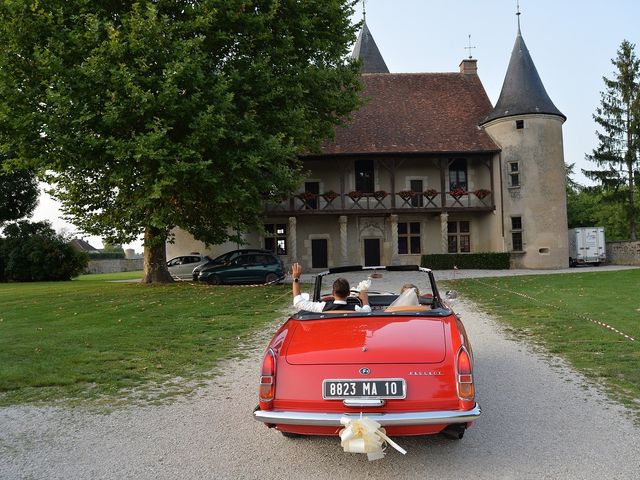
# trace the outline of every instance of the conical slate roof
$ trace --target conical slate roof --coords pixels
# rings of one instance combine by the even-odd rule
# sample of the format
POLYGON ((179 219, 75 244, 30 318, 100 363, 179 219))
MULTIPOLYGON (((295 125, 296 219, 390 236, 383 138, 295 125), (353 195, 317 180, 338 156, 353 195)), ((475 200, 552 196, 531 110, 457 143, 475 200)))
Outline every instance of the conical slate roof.
POLYGON ((364 60, 360 71, 363 73, 390 73, 365 21, 362 30, 359 35, 352 54, 352 58, 364 60))
POLYGON ((519 28, 518 32, 498 102, 492 112, 483 120, 482 124, 487 123, 495 119, 524 114, 546 114, 555 115, 566 118, 555 106, 549 97, 546 91, 524 41, 519 28))

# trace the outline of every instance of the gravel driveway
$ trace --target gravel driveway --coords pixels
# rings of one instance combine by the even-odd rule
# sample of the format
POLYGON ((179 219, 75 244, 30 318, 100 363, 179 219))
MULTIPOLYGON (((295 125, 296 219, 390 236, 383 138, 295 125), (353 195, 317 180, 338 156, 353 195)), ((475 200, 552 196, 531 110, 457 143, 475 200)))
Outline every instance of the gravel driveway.
POLYGON ((476 313, 471 303, 462 299, 455 307, 461 313, 474 344, 478 398, 484 413, 460 442, 447 440, 439 436, 398 438, 399 444, 409 451, 405 457, 389 448, 387 458, 369 463, 363 455, 343 454, 337 438, 308 438, 291 440, 251 419, 251 412, 256 402, 256 384, 261 348, 256 349, 249 359, 226 364, 226 374, 218 377, 193 397, 166 406, 122 409, 109 414, 98 414, 79 409, 12 407, 0 409, 0 479, 55 479, 199 479, 204 478, 227 479, 350 479, 435 479, 538 479, 542 478, 583 479, 636 479, 640 470, 640 431, 625 410, 585 384, 581 377, 561 362, 508 337, 490 317, 476 313))

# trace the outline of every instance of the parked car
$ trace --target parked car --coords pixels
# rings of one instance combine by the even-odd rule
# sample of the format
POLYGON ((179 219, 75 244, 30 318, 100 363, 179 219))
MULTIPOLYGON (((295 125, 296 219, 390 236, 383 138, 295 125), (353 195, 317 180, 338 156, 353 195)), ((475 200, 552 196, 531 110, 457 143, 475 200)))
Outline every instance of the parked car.
POLYGON ((205 282, 212 285, 227 284, 252 283, 270 283, 278 281, 284 277, 284 271, 282 261, 275 254, 265 251, 257 253, 245 253, 237 256, 223 265, 215 265, 208 267, 202 269, 198 276, 199 281, 205 282))
POLYGON ((171 259, 167 262, 167 266, 170 273, 175 279, 186 280, 190 280, 192 277, 192 272, 195 267, 206 263, 210 261, 210 257, 196 253, 190 253, 192 254, 175 257, 171 259))
POLYGON ((248 254, 259 254, 261 253, 272 254, 272 251, 261 249, 237 249, 225 253, 195 267, 192 272, 192 277, 194 281, 198 281, 200 272, 203 270, 213 266, 226 264, 241 255, 248 254))
MULTIPOLYGON (((322 293, 330 276, 343 276, 354 286, 368 274, 372 281, 368 297, 373 311, 368 313, 334 310, 318 313, 300 311, 291 316, 277 331, 268 346, 262 364, 259 391, 259 403, 254 412, 254 418, 282 432, 285 436, 310 435, 336 435, 343 426, 340 419, 345 416, 353 420, 366 416, 382 425, 389 436, 420 435, 443 433, 450 437, 461 439, 466 429, 482 414, 475 398, 473 351, 463 324, 449 304, 450 299, 441 297, 431 270, 417 266, 355 267, 334 268, 317 275, 312 300, 316 301, 331 300, 330 289, 334 279, 328 282, 327 292, 322 293), (402 285, 408 281, 416 285, 420 291, 413 306, 393 306, 402 285)), ((348 302, 360 302, 356 297, 349 297, 348 302)))

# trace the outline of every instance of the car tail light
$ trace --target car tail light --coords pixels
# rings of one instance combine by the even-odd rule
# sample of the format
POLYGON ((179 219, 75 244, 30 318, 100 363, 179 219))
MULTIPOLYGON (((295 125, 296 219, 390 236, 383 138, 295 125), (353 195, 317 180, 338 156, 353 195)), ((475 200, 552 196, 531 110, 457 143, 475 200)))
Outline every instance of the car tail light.
POLYGON ((268 349, 263 360, 260 381, 259 397, 261 410, 270 410, 272 407, 272 403, 275 396, 275 378, 276 358, 275 353, 272 349, 268 349))
POLYGON ((463 345, 458 351, 456 364, 457 376, 457 381, 458 395, 461 400, 470 401, 474 400, 475 396, 475 391, 473 381, 473 370, 471 358, 468 352, 463 345))

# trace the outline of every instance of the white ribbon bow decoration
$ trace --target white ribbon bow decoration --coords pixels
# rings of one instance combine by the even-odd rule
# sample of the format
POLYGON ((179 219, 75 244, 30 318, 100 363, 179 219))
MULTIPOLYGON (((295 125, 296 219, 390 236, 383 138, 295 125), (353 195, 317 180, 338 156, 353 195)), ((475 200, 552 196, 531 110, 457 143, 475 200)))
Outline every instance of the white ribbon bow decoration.
POLYGON ((384 457, 385 442, 401 453, 406 454, 407 452, 387 436, 384 428, 377 422, 361 414, 360 418, 353 418, 345 416, 341 418, 340 423, 346 427, 338 432, 341 439, 341 445, 346 453, 366 453, 369 461, 380 459, 384 457))

